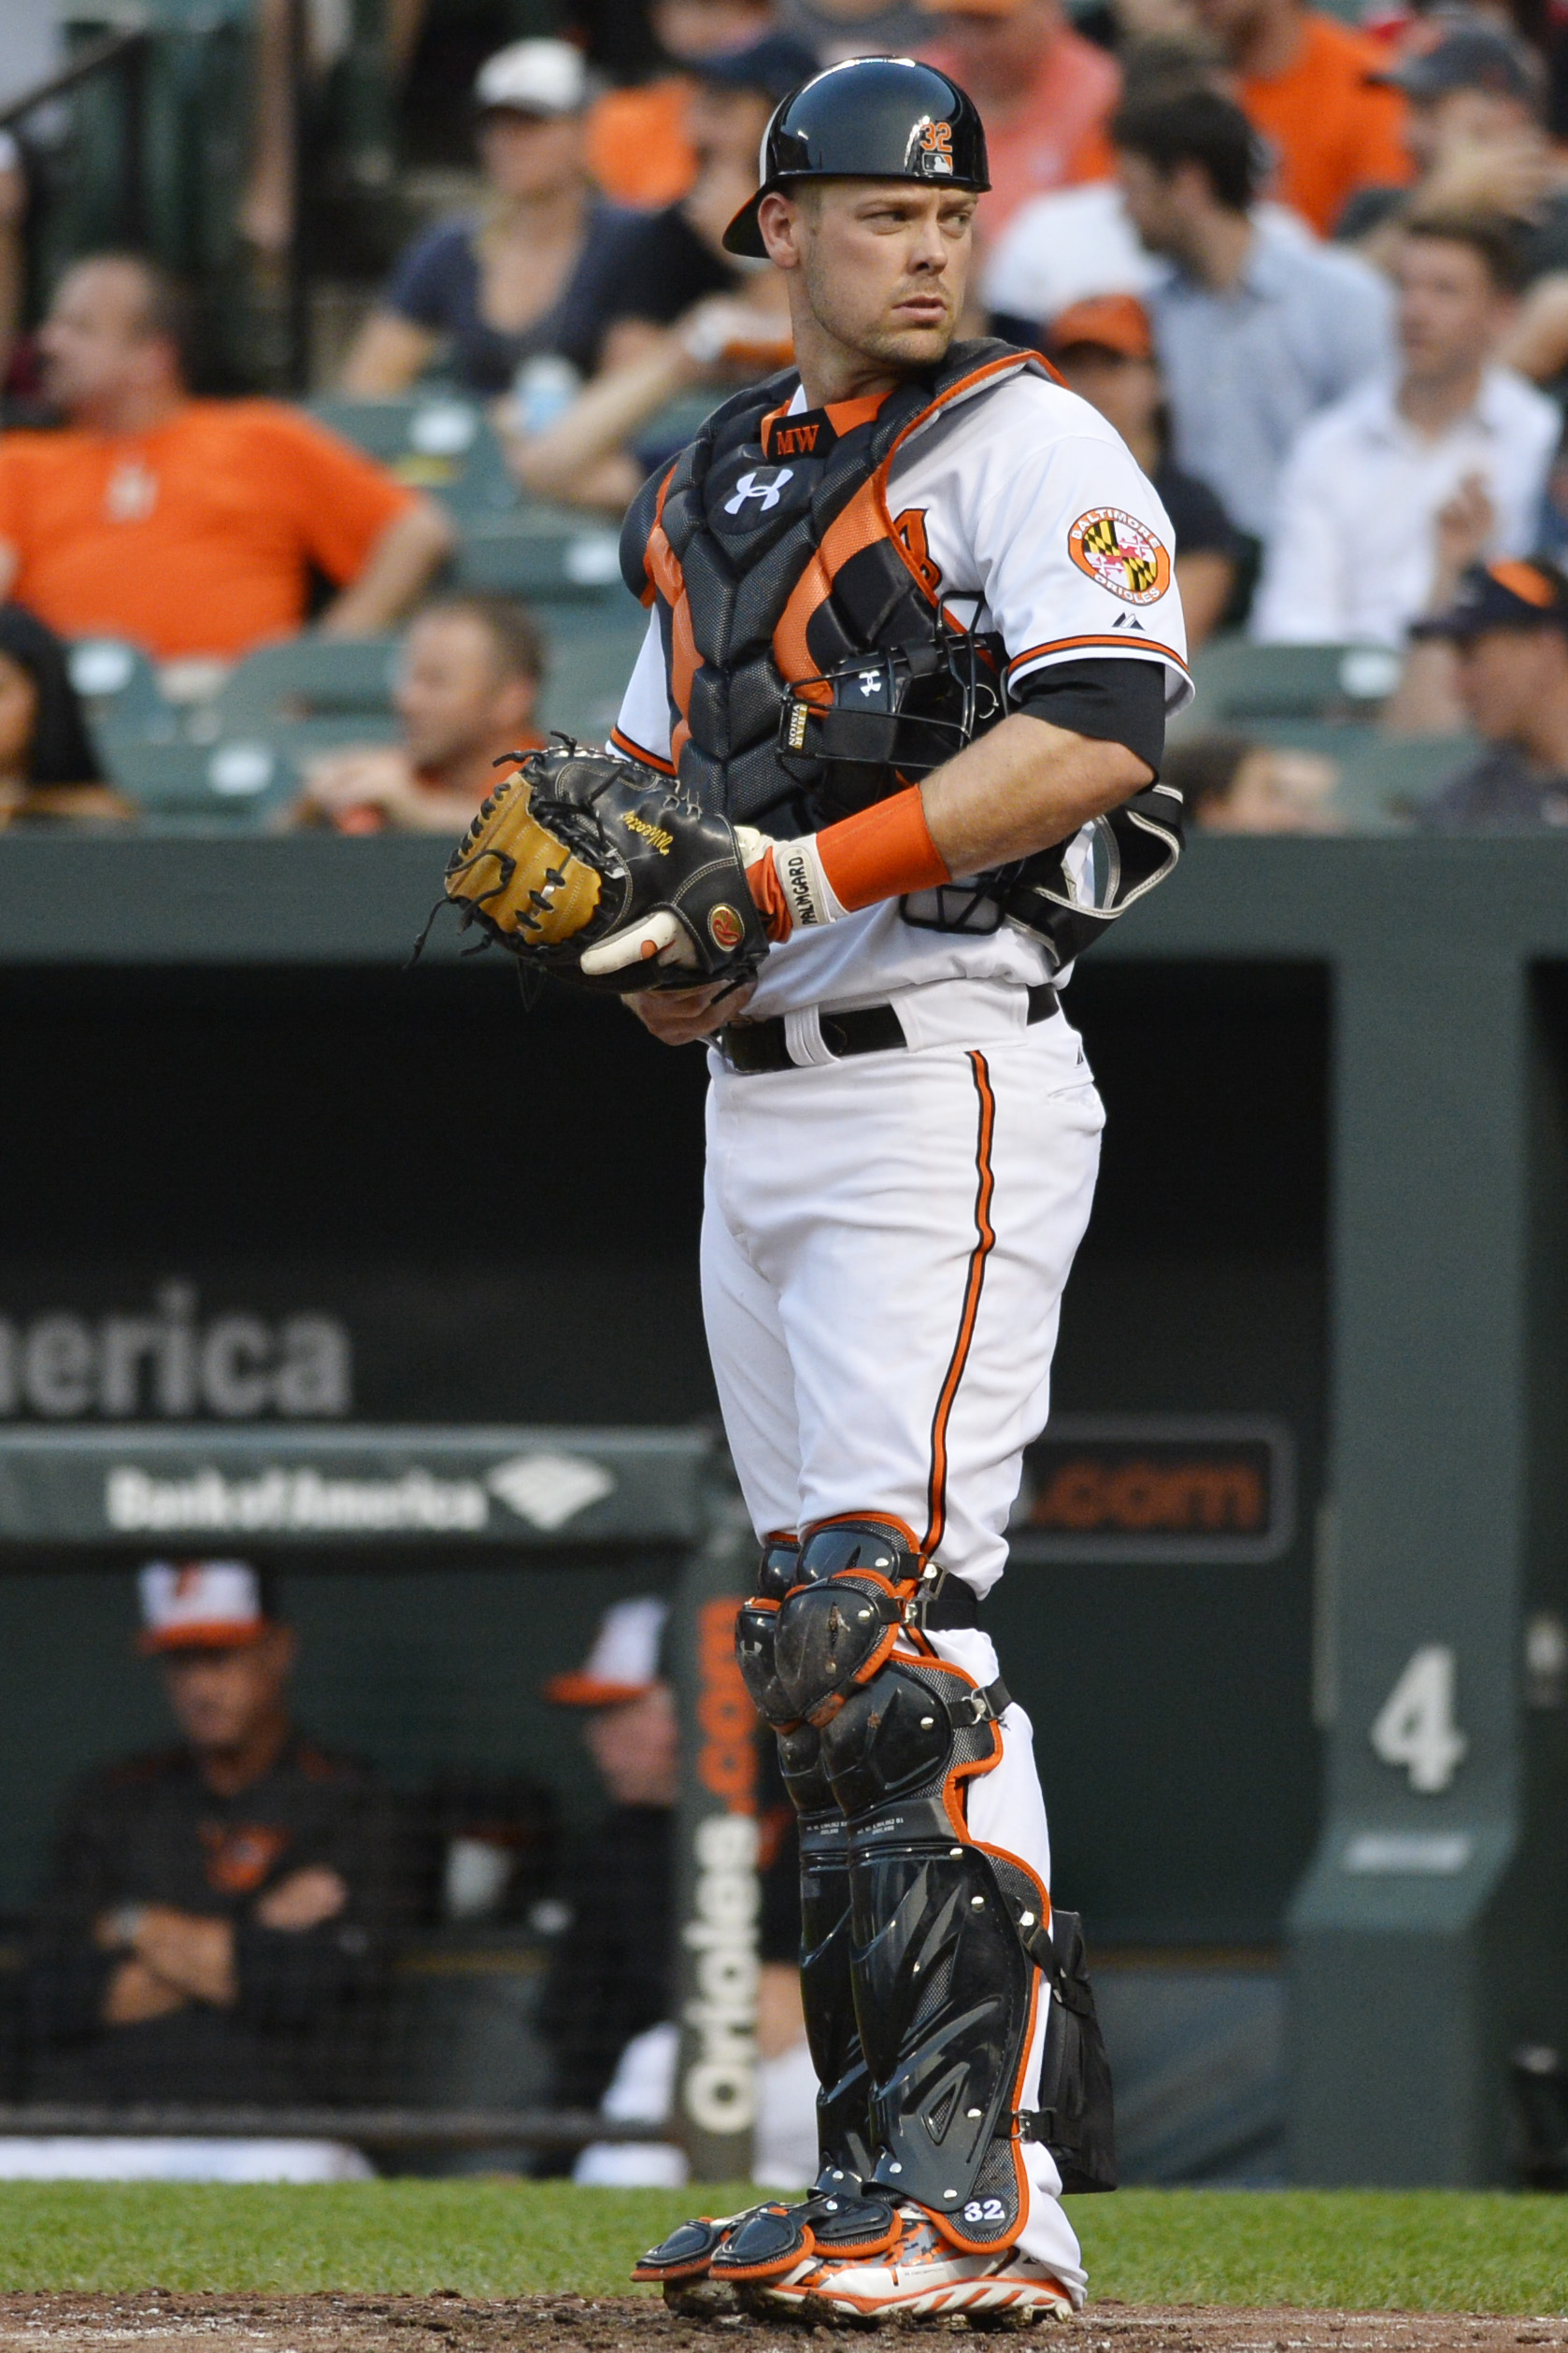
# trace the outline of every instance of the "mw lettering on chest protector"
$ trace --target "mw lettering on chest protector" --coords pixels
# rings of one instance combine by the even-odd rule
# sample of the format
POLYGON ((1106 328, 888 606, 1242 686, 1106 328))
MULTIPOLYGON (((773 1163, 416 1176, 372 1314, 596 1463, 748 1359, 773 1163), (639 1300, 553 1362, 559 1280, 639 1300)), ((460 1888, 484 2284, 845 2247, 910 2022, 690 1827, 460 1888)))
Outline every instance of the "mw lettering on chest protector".
POLYGON ((820 674, 884 652, 965 633, 939 606, 939 577, 927 550, 922 517, 890 513, 887 480, 894 456, 908 436, 955 403, 981 398, 1022 372, 1049 373, 1038 356, 992 341, 955 344, 940 370, 883 395, 791 415, 786 405, 797 383, 792 372, 742 392, 717 411, 671 467, 647 486, 628 516, 621 541, 622 573, 635 594, 656 607, 663 638, 672 705, 671 755, 683 785, 709 811, 780 832, 808 830, 897 791, 905 780, 888 760, 812 761, 779 744, 779 719, 791 688, 809 702, 831 701, 820 674))

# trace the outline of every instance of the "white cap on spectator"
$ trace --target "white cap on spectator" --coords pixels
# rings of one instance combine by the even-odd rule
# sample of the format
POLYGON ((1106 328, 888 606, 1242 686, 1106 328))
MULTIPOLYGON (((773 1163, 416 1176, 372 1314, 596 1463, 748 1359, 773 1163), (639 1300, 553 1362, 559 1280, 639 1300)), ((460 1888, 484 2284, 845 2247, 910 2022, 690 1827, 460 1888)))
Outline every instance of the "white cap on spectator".
POLYGON ((503 109, 548 117, 562 117, 579 112, 586 103, 586 67, 582 53, 569 42, 547 38, 529 38, 513 43, 490 57, 478 71, 474 89, 475 105, 481 109, 503 109))
POLYGON ((138 1579, 143 1626, 140 1647, 148 1653, 188 1647, 235 1647, 260 1640, 268 1623, 258 1575, 248 1563, 224 1561, 198 1561, 176 1564, 161 1562, 143 1567, 138 1579))
POLYGON ((616 1705, 644 1695, 662 1682, 660 1647, 669 1605, 660 1597, 646 1596, 613 1604, 604 1615, 590 1654, 580 1669, 553 1676, 545 1685, 546 1697, 556 1704, 590 1707, 616 1705))

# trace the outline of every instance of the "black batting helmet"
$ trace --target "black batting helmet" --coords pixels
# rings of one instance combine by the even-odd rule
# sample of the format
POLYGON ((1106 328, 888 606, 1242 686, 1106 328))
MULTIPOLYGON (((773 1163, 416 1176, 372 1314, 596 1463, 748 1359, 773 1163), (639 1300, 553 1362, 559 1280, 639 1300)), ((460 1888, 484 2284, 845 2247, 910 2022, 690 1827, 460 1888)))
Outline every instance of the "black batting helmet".
POLYGON ((791 93, 775 110, 763 137, 760 166, 762 186, 729 224, 722 240, 727 251, 750 258, 766 258, 757 217, 763 195, 800 179, 836 178, 918 180, 981 193, 991 186, 985 139, 979 113, 966 93, 945 73, 909 58, 877 57, 847 60, 818 74, 791 93))

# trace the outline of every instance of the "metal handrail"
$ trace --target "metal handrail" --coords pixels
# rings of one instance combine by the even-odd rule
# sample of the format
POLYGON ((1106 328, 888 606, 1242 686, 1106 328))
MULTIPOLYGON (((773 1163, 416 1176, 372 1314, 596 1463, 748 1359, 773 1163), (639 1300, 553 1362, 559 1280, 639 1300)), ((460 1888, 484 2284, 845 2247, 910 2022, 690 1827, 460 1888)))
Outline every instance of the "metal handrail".
POLYGON ((110 35, 84 49, 67 66, 0 108, 0 130, 7 129, 37 108, 64 95, 97 73, 124 62, 146 46, 151 36, 144 27, 110 35))

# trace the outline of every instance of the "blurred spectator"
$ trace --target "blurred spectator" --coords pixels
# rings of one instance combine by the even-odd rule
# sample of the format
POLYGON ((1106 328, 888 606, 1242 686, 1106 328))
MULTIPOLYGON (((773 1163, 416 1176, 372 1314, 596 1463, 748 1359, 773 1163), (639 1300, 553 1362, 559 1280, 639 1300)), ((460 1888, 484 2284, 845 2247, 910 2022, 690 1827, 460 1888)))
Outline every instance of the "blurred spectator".
POLYGON ((1403 183, 1412 168, 1400 134, 1405 107, 1402 93, 1381 78, 1387 57, 1379 46, 1335 16, 1302 5, 1302 0, 1194 0, 1200 23, 1221 43, 1235 78, 1235 96, 1271 150, 1270 194, 1300 213, 1320 235, 1329 234, 1349 197, 1361 186, 1403 183))
POLYGON ((20 605, 0 603, 0 826, 53 820, 126 820, 133 814, 129 806, 105 784, 69 674, 64 648, 49 629, 20 605))
MULTIPOLYGON (((682 202, 622 228, 596 284, 605 321, 602 371, 571 406, 542 430, 529 431, 526 415, 500 409, 496 419, 519 478, 531 493, 620 512, 669 446, 646 431, 670 404, 704 384, 724 389, 788 363, 791 349, 786 289, 777 271, 737 264, 720 244, 725 225, 756 187, 759 146, 773 107, 812 69, 808 53, 778 35, 705 66, 696 81, 689 119, 703 159, 698 179, 682 202)), ((692 420, 682 413, 671 428, 677 444, 689 437, 692 420)))
POLYGON ((531 613, 508 599, 478 594, 454 594, 433 603, 412 620, 402 649, 393 698, 403 728, 401 744, 346 749, 312 766, 294 822, 326 822, 349 834, 391 830, 461 834, 497 780, 495 763, 508 752, 539 749, 545 740, 534 724, 544 664, 542 638, 531 613))
POLYGON ((40 335, 50 399, 67 419, 67 430, 0 435, 0 591, 9 591, 66 636, 97 632, 132 639, 158 659, 236 658, 264 639, 298 629, 306 616, 313 566, 341 589, 319 624, 329 635, 370 634, 388 626, 415 597, 454 542, 442 510, 294 410, 267 401, 196 401, 184 388, 182 306, 157 269, 135 256, 102 255, 78 263, 64 278, 40 335))
POLYGON ((542 355, 564 357, 581 375, 591 372, 596 359, 597 318, 590 292, 598 254, 614 215, 593 193, 586 173, 582 141, 587 75, 580 50, 561 40, 523 40, 487 60, 475 84, 479 160, 491 193, 479 214, 436 226, 408 248, 346 362, 340 390, 350 397, 382 397, 403 392, 444 349, 450 372, 469 391, 492 394, 508 389, 521 365, 542 355))
MULTIPOLYGON (((1140 296, 1160 278, 1161 264, 1140 241, 1117 178, 1108 178, 1030 199, 1016 212, 987 260, 983 291, 995 332, 1027 343, 1040 322, 1087 296, 1122 292, 1140 296)), ((1168 33, 1138 40, 1121 55, 1123 106, 1153 93, 1207 86, 1227 94, 1210 46, 1190 34, 1168 33)), ((1295 215, 1273 207, 1276 217, 1308 235, 1295 215)))
POLYGON ((1205 485, 1171 463, 1167 449, 1163 390, 1146 310, 1131 294, 1113 294, 1075 304, 1051 322, 1048 337, 1051 355, 1068 385, 1115 426, 1155 489, 1174 528, 1176 573, 1190 649, 1195 650, 1213 633, 1229 602, 1236 578, 1236 536, 1219 501, 1205 485))
POLYGON ((1023 203, 1046 192, 1109 177, 1113 164, 1105 127, 1119 95, 1120 75, 1109 54, 1070 27, 1061 0, 920 0, 938 16, 937 38, 919 53, 958 80, 976 103, 985 123, 991 188, 981 203, 978 219, 986 240, 996 239, 1023 203))
POLYGON ((670 2015, 672 2009, 674 1810, 678 1793, 678 1736, 675 1703, 660 1655, 669 1610, 662 1598, 645 1595, 606 1609, 583 1668, 551 1677, 545 1694, 555 1704, 583 1710, 583 1741, 611 1804, 569 1889, 573 1918, 558 1943, 540 2002, 539 2025, 553 2059, 555 2102, 567 2107, 596 2107, 626 2044, 670 2015))
POLYGON ((589 167, 603 192, 616 203, 649 208, 672 205, 690 191, 699 172, 699 148, 688 119, 695 70, 708 62, 755 45, 774 28, 771 0, 653 0, 649 21, 660 49, 675 69, 636 89, 609 92, 596 103, 589 118, 587 150, 589 167))
POLYGON ((1539 557, 1471 565, 1462 575, 1451 606, 1417 626, 1418 639, 1449 649, 1460 706, 1489 749, 1418 814, 1424 831, 1518 833, 1568 827, 1568 577, 1539 557))
POLYGON ((1344 829, 1332 803, 1338 777, 1333 760, 1293 748, 1260 745, 1242 734, 1219 731, 1173 742, 1166 750, 1162 777, 1183 792, 1190 820, 1205 832, 1252 834, 1333 834, 1344 829))
POLYGON ((1459 567, 1450 553, 1457 536, 1461 563, 1482 554, 1521 554, 1532 546, 1542 493, 1562 423, 1554 402, 1491 360, 1516 307, 1517 258, 1510 224, 1496 218, 1433 215, 1409 223, 1397 267, 1400 375, 1364 384, 1307 424, 1284 471, 1278 514, 1250 624, 1254 636, 1270 642, 1403 644, 1409 625, 1433 601, 1447 604, 1459 567))
POLYGON ((1404 140, 1416 175, 1404 187, 1368 187, 1350 199, 1336 227, 1336 236, 1385 268, 1393 266, 1404 222, 1432 212, 1495 212, 1518 223, 1520 277, 1524 283, 1568 265, 1568 185, 1545 127, 1546 78, 1540 60, 1525 44, 1493 25, 1460 23, 1433 47, 1408 59, 1389 76, 1408 96, 1404 140))
POLYGON ((319 1750, 291 1725, 286 1691, 296 1646, 253 1569, 235 1561, 149 1566, 140 1576, 144 1650, 159 1658, 182 1745, 95 1773, 75 1795, 64 1818, 51 1882, 39 1909, 28 1989, 37 2052, 31 2081, 34 2097, 121 2103, 151 2101, 232 2104, 330 2096, 377 1981, 378 1947, 393 1918, 394 1848, 389 1804, 367 1769, 319 1750))
POLYGON ((1215 491, 1237 528, 1261 542, 1273 528, 1279 466, 1309 417, 1391 362, 1390 297, 1379 276, 1355 257, 1311 243, 1254 205, 1255 143, 1247 119, 1233 104, 1205 89, 1133 99, 1119 110, 1111 126, 1127 207, 1144 245, 1172 264, 1145 296, 1168 392, 1174 462, 1215 491))
POLYGON ((27 202, 27 187, 20 150, 9 134, 0 130, 0 393, 4 393, 21 322, 25 280, 24 224, 27 202))

